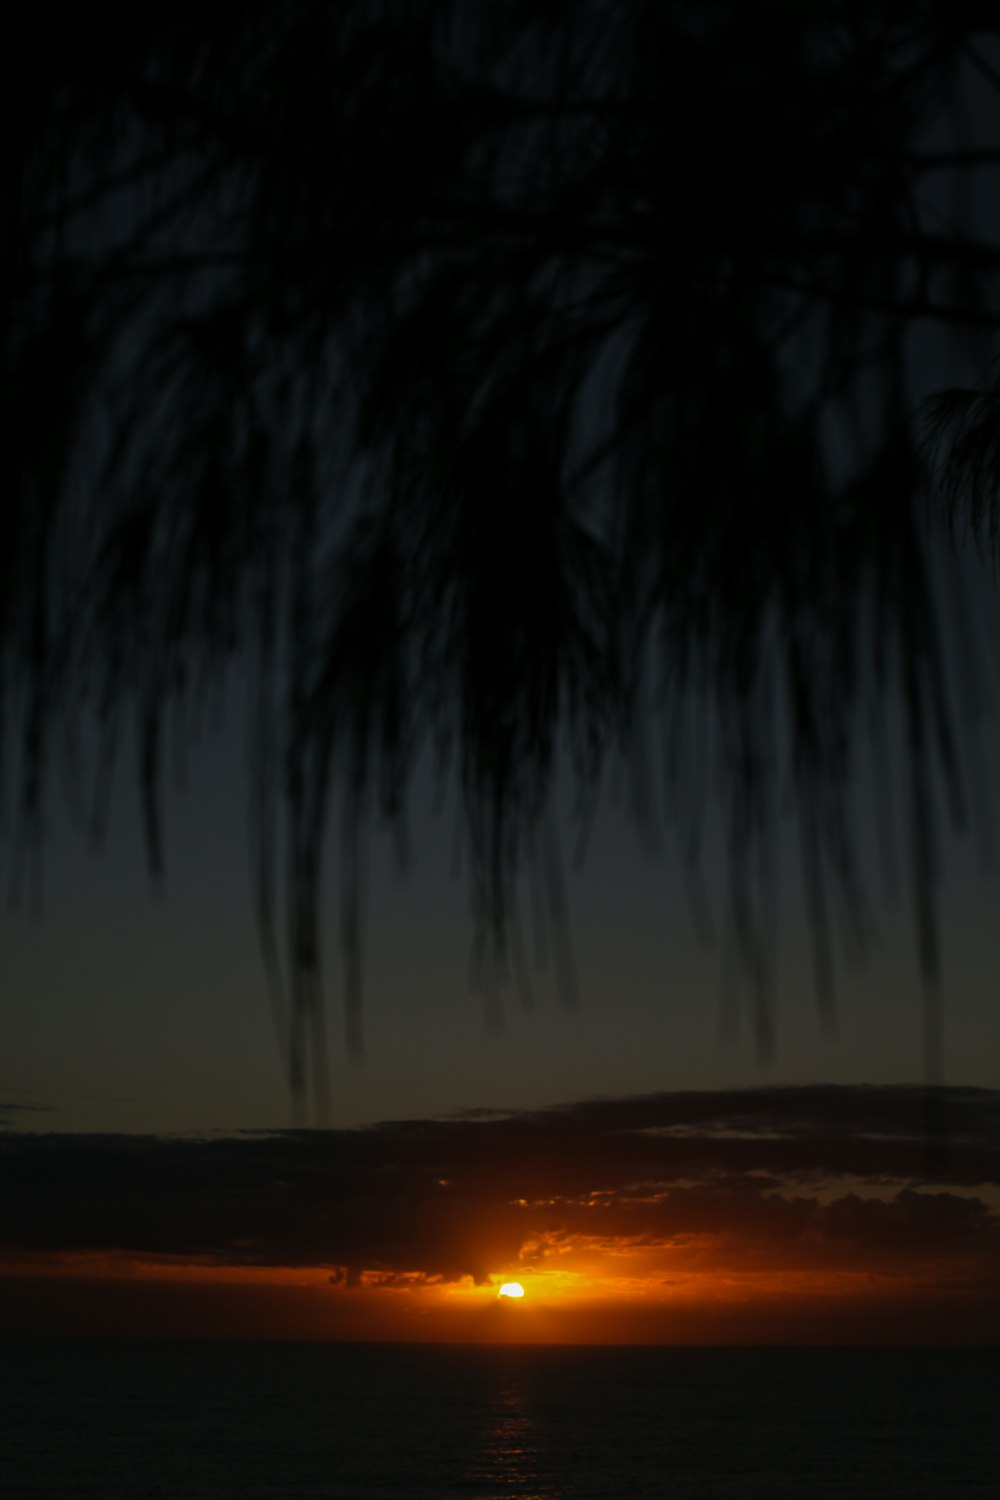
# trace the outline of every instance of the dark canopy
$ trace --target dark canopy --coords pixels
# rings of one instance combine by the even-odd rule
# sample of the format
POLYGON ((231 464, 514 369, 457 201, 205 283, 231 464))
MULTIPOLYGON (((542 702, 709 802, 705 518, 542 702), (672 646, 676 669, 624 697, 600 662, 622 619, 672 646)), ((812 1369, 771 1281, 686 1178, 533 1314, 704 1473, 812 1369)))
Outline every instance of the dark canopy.
POLYGON ((189 723, 207 686, 242 658, 255 683, 253 820, 260 923, 270 961, 276 815, 284 808, 292 998, 287 1035, 291 1085, 301 1090, 311 1026, 319 1027, 317 922, 324 829, 337 828, 349 1043, 360 1048, 360 865, 365 827, 380 812, 401 831, 407 787, 424 746, 461 786, 484 976, 521 963, 516 875, 529 868, 543 896, 568 993, 573 983, 551 792, 558 768, 572 762, 585 824, 610 757, 625 757, 639 824, 648 831, 664 789, 696 897, 700 823, 709 798, 722 797, 729 845, 731 923, 762 1045, 768 1045, 773 841, 779 791, 793 798, 823 1005, 830 1006, 829 900, 861 931, 866 908, 848 801, 861 741, 897 702, 904 729, 911 871, 924 970, 934 982, 934 787, 940 773, 957 812, 964 778, 930 559, 950 518, 992 545, 1000 440, 989 387, 922 406, 920 338, 963 338, 982 367, 997 329, 1000 251, 982 192, 999 159, 991 6, 970 3, 743 0, 249 0, 203 7, 66 8, 39 0, 18 46, 6 49, 0 359, 5 430, 0 545, 0 742, 19 789, 19 850, 32 848, 57 757, 93 798, 97 824, 123 721, 133 714, 152 864, 162 862, 159 792, 165 729, 189 723), (944 486, 928 486, 927 441, 943 455, 944 486))

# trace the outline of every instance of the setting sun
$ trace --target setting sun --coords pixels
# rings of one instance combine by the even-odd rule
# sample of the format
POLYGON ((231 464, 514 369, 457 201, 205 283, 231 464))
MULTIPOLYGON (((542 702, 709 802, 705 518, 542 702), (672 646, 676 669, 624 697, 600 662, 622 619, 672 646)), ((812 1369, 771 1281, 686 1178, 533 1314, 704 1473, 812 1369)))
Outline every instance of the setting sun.
POLYGON ((518 1282, 507 1282, 502 1285, 499 1290, 498 1297, 503 1298, 520 1299, 524 1297, 524 1289, 518 1282))

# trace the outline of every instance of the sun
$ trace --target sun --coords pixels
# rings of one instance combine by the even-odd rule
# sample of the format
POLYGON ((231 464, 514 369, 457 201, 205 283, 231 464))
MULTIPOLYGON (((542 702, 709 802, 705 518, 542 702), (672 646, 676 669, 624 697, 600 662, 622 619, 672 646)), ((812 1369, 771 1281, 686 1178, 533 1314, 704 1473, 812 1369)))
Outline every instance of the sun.
POLYGON ((499 1287, 498 1298, 515 1299, 520 1299, 524 1297, 524 1289, 518 1282, 506 1282, 499 1287))

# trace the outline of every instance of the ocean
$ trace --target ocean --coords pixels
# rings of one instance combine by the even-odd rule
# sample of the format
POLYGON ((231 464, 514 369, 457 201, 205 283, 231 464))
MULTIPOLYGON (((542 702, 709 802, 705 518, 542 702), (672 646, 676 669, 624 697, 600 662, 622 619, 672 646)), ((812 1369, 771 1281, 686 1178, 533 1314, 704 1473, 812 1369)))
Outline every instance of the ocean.
POLYGON ((1000 1377, 996 1350, 826 1350, 300 1344, 170 1344, 13 1342, 0 1345, 0 1495, 5 1500, 387 1500, 745 1500, 895 1500, 963 1500, 1000 1493, 1000 1377))

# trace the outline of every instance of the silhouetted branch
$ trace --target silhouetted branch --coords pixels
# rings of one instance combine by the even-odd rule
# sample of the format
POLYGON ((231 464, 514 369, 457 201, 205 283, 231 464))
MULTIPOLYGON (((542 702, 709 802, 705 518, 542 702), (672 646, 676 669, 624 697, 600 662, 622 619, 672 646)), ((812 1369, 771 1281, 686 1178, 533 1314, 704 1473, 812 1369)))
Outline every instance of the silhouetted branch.
MULTIPOLYGON (((263 3, 203 15, 154 9, 118 23, 36 7, 10 85, 23 105, 3 149, 0 374, 7 424, 0 536, 0 750, 20 746, 22 837, 37 841, 55 740, 77 757, 81 715, 100 726, 94 814, 100 823, 123 713, 134 711, 150 865, 163 864, 160 791, 163 736, 231 666, 250 658, 253 676, 251 829, 260 933, 293 1092, 325 1079, 319 940, 325 828, 340 827, 336 860, 349 1051, 360 1053, 366 840, 373 815, 400 829, 419 746, 460 786, 480 981, 496 986, 510 965, 528 997, 516 880, 527 870, 540 946, 551 951, 564 1000, 578 990, 551 793, 567 760, 588 817, 609 759, 630 767, 633 814, 655 844, 654 718, 664 726, 662 774, 697 924, 712 929, 699 868, 700 839, 718 773, 730 849, 729 921, 760 1049, 769 1048, 777 921, 776 822, 783 783, 795 801, 822 1016, 833 1019, 834 913, 850 947, 861 947, 869 916, 849 804, 860 729, 894 697, 905 727, 912 896, 929 995, 936 992, 934 787, 960 816, 965 774, 928 571, 922 444, 907 404, 907 337, 916 324, 993 331, 1000 249, 985 225, 946 221, 916 191, 930 173, 990 174, 998 148, 973 139, 938 145, 934 136, 991 11, 972 5, 678 3, 596 0, 474 6, 454 0, 263 3), (283 808, 289 1003, 283 1010, 274 906, 283 808)), ((948 516, 995 545, 1000 446, 993 393, 944 393, 928 413, 948 516)), ((940 1025, 929 1000, 925 1051, 933 1073, 940 1025)))

